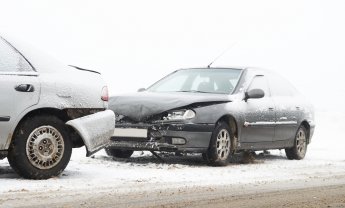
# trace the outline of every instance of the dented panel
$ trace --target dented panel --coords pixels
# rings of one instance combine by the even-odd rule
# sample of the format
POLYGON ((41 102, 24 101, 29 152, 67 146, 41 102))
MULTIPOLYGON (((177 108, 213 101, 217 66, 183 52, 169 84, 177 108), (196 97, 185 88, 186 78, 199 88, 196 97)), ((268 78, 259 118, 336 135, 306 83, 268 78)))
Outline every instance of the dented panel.
POLYGON ((66 124, 72 126, 79 134, 83 140, 85 145, 87 149, 87 156, 91 155, 97 151, 108 145, 110 137, 113 135, 115 127, 115 120, 114 113, 110 110, 103 111, 76 119, 68 121, 66 124))

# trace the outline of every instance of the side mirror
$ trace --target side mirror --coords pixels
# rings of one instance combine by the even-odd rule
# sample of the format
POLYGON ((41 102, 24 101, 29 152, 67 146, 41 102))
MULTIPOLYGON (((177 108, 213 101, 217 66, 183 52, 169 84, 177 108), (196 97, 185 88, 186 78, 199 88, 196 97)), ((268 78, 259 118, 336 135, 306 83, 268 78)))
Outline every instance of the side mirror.
POLYGON ((261 89, 253 89, 247 92, 245 92, 245 96, 244 100, 247 101, 249 99, 254 99, 263 98, 265 96, 265 92, 261 89))
POLYGON ((136 91, 138 92, 142 92, 146 90, 145 88, 140 88, 136 91))

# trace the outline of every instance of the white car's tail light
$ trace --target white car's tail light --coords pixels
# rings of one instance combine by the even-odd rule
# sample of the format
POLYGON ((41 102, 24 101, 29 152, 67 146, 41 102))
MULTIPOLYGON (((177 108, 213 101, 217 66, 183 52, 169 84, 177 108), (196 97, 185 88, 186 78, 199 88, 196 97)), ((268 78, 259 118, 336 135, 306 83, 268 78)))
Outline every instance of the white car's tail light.
POLYGON ((109 99, 108 90, 107 86, 105 86, 102 88, 101 99, 104 101, 108 101, 109 99))

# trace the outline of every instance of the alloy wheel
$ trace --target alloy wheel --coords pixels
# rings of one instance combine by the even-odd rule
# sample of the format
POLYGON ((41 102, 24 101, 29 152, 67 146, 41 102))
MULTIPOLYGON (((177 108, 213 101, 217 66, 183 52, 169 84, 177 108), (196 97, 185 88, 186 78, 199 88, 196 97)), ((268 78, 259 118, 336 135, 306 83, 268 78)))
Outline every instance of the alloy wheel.
POLYGON ((26 144, 26 151, 27 157, 30 163, 37 168, 42 169, 49 169, 55 166, 59 163, 63 156, 64 148, 64 143, 63 138, 61 134, 58 130, 51 126, 42 126, 37 128, 30 134, 26 144))
POLYGON ((222 129, 218 134, 217 136, 217 140, 216 144, 218 157, 223 160, 224 159, 225 159, 229 156, 230 148, 230 137, 229 133, 226 129, 222 129))
POLYGON ((296 139, 296 143, 297 151, 302 155, 304 155, 306 152, 306 137, 305 132, 301 129, 300 129, 297 134, 296 139))

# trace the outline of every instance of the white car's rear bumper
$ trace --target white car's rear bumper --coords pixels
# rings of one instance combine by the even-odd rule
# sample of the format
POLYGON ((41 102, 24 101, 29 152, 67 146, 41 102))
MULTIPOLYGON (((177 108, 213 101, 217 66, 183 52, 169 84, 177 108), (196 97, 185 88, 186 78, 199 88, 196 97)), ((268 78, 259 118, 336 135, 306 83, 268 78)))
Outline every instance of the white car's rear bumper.
POLYGON ((115 127, 115 116, 113 111, 109 110, 104 111, 100 112, 69 121, 65 124, 72 126, 76 130, 83 140, 87 150, 87 156, 91 156, 92 154, 105 147, 110 141, 110 137, 113 135, 115 127))

